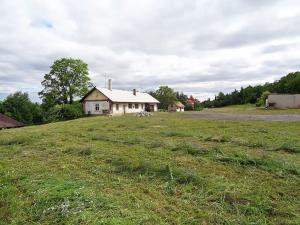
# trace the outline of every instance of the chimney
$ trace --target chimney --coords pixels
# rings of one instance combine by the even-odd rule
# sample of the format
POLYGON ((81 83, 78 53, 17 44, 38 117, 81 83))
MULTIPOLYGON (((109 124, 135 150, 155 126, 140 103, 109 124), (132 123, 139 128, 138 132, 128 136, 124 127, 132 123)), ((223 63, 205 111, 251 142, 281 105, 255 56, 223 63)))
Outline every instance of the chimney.
POLYGON ((108 79, 108 89, 111 90, 112 90, 112 80, 110 79, 108 79))
POLYGON ((136 89, 133 89, 133 95, 136 95, 136 89))

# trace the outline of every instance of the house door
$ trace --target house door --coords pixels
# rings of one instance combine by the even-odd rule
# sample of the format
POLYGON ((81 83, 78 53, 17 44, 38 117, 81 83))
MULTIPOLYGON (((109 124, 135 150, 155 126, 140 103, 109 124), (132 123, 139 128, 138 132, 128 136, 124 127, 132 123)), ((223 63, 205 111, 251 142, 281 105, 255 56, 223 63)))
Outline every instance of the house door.
POLYGON ((150 112, 154 112, 154 105, 150 105, 150 112))
POLYGON ((147 102, 145 105, 145 111, 150 112, 150 106, 147 102))
POLYGON ((123 105, 123 112, 125 115, 126 111, 126 105, 123 105))

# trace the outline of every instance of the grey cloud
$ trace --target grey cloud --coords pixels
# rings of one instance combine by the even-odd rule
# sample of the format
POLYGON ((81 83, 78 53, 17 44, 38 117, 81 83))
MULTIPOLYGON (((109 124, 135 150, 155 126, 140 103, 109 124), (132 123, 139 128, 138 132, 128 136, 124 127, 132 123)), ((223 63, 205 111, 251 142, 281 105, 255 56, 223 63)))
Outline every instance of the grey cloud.
POLYGON ((265 47, 263 47, 261 51, 263 52, 261 53, 265 53, 267 54, 271 53, 284 51, 290 49, 288 48, 293 48, 294 44, 278 44, 276 45, 269 45, 265 47))
POLYGON ((113 79, 113 87, 123 89, 142 88, 146 90, 154 89, 161 85, 168 85, 190 94, 194 93, 200 96, 212 95, 220 91, 227 92, 244 85, 272 81, 299 67, 300 30, 298 30, 300 5, 296 0, 266 1, 252 0, 214 0, 162 1, 158 0, 144 1, 97 1, 89 0, 85 2, 71 0, 43 2, 29 1, 25 3, 15 0, 3 0, 0 10, 0 92, 0 97, 17 90, 24 90, 35 93, 39 91, 43 75, 48 72, 54 60, 63 57, 81 58, 88 63, 93 82, 99 86, 104 86, 104 72, 113 79), (288 16, 279 17, 283 13, 288 16))

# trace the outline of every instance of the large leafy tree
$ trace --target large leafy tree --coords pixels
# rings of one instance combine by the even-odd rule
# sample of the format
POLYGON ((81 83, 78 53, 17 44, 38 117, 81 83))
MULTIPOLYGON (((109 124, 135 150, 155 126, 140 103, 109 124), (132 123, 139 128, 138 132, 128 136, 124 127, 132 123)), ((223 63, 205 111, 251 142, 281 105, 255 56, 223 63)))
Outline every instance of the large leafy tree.
POLYGON ((170 104, 172 104, 177 100, 176 95, 176 94, 173 89, 167 86, 160 86, 158 90, 156 90, 155 95, 155 96, 160 102, 160 108, 166 110, 170 104))
POLYGON ((10 95, 3 101, 2 106, 2 112, 11 117, 26 124, 41 123, 43 122, 43 114, 40 107, 37 103, 33 103, 31 102, 27 93, 17 92, 11 95, 10 95))
POLYGON ((57 104, 73 104, 75 97, 82 97, 87 91, 89 87, 90 81, 88 70, 88 65, 79 59, 67 58, 61 58, 63 59, 56 60, 52 66, 50 72, 44 76, 44 80, 42 82, 43 90, 39 94, 43 100, 43 104, 46 108, 50 108, 57 104))

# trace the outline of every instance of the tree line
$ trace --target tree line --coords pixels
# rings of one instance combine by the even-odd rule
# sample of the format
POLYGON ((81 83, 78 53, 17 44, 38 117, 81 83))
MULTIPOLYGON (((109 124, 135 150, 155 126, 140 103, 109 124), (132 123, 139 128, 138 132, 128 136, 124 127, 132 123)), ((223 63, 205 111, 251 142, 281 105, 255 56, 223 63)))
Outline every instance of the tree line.
POLYGON ((31 102, 27 93, 17 92, 8 96, 4 101, 0 102, 0 112, 28 125, 33 124, 39 124, 56 121, 72 119, 77 118, 83 115, 82 107, 78 100, 81 97, 86 93, 91 86, 88 70, 88 65, 79 59, 63 58, 62 59, 56 60, 50 68, 50 72, 44 75, 44 79, 41 83, 43 88, 39 93, 39 95, 42 100, 41 104, 31 102))
MULTIPOLYGON (((79 99, 85 95, 89 89, 93 87, 92 83, 90 81, 88 70, 88 65, 79 59, 63 58, 62 59, 56 60, 50 68, 50 72, 44 75, 44 79, 41 83, 43 88, 39 93, 39 95, 42 100, 42 104, 30 102, 31 101, 27 93, 17 92, 8 96, 4 101, 0 101, 0 113, 2 113, 28 125, 33 124, 39 124, 57 121, 73 119, 83 116, 83 111, 79 99)), ((188 97, 185 94, 176 92, 167 86, 161 86, 158 90, 149 92, 160 101, 159 109, 167 110, 168 106, 176 101, 180 101, 185 105, 188 97)))
POLYGON ((290 73, 278 80, 272 83, 266 83, 263 85, 249 86, 245 88, 242 87, 240 90, 235 90, 231 93, 225 94, 221 92, 216 95, 214 99, 207 99, 200 104, 204 107, 222 107, 230 105, 249 104, 255 104, 258 106, 263 106, 265 103, 264 99, 267 97, 268 93, 296 94, 300 92, 300 72, 296 72, 290 73))
MULTIPOLYGON (((83 116, 83 111, 79 99, 85 95, 89 89, 93 87, 90 81, 88 70, 88 65, 79 59, 64 58, 56 60, 50 68, 50 72, 44 75, 44 79, 41 83, 44 88, 38 93, 42 100, 41 104, 31 102, 27 93, 17 92, 8 96, 4 101, 0 101, 0 112, 26 124, 39 124, 56 121, 74 119, 83 116)), ((201 103, 196 98, 194 108, 187 104, 188 96, 182 92, 176 92, 171 88, 167 86, 161 86, 155 91, 147 92, 160 101, 159 109, 163 110, 167 110, 169 105, 173 104, 178 100, 185 105, 185 110, 199 110, 204 107, 220 107, 229 105, 244 104, 250 103, 251 104, 263 105, 269 92, 282 93, 289 93, 291 94, 300 93, 300 72, 294 73, 290 73, 279 80, 272 83, 266 83, 263 85, 250 86, 236 90, 227 94, 220 92, 213 100, 209 99, 201 103)))
POLYGON ((189 111, 190 110, 200 110, 201 108, 200 101, 197 99, 195 99, 195 103, 194 107, 188 104, 188 96, 182 92, 177 92, 175 91, 171 88, 167 86, 161 86, 155 91, 149 91, 148 93, 159 101, 159 109, 163 110, 164 111, 168 110, 168 106, 174 104, 174 103, 179 101, 180 102, 185 106, 185 110, 189 111))

